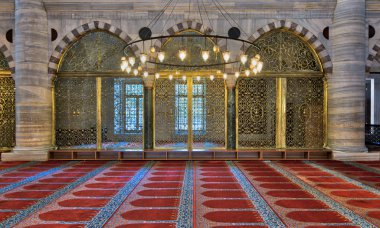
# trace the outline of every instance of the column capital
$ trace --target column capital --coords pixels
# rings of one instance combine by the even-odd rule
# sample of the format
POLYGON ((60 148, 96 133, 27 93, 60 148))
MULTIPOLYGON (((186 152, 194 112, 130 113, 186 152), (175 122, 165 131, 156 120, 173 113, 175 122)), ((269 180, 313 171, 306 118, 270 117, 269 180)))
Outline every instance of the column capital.
POLYGON ((236 86, 237 78, 234 76, 233 75, 229 75, 226 80, 226 84, 227 88, 235 88, 236 86))
POLYGON ((143 81, 144 87, 151 88, 153 88, 154 83, 155 79, 153 75, 149 75, 149 76, 143 78, 143 81))

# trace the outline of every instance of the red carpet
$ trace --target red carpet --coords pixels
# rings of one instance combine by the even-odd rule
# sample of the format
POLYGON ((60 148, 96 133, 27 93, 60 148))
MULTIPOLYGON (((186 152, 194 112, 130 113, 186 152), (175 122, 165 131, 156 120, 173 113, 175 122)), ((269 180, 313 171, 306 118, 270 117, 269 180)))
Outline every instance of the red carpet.
POLYGON ((180 227, 208 227, 231 228, 274 227, 282 226, 287 227, 351 227, 360 227, 368 224, 380 228, 380 165, 374 162, 358 162, 357 165, 335 161, 318 161, 311 163, 305 163, 301 161, 280 161, 276 162, 254 161, 227 162, 221 161, 198 161, 194 162, 176 161, 147 162, 143 161, 110 162, 102 161, 83 161, 74 163, 64 162, 46 162, 34 163, 10 171, 6 170, 27 163, 17 162, 0 162, 0 171, 5 170, 0 175, 0 227, 69 228, 87 227, 99 220, 99 227, 154 228, 180 227))

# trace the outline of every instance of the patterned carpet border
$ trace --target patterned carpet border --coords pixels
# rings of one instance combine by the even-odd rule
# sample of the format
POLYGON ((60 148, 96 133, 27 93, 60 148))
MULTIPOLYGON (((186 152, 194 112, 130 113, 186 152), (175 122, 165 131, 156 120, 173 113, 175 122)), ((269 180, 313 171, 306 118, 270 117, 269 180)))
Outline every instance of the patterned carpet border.
POLYGON ((257 209, 259 213, 263 219, 266 225, 270 227, 275 227, 279 228, 286 227, 285 225, 277 215, 261 196, 254 188, 246 178, 245 176, 239 169, 232 161, 228 161, 226 162, 230 169, 249 198, 253 203, 257 209))
POLYGON ((325 195, 319 191, 313 188, 309 185, 303 181, 286 170, 270 161, 265 161, 269 166, 282 173, 284 176, 288 178, 308 192, 313 195, 318 199, 322 201, 333 209, 346 217, 351 220, 354 224, 363 228, 369 228, 376 227, 360 216, 336 202, 332 199, 325 195))
POLYGON ((348 177, 336 171, 334 171, 320 165, 310 161, 306 161, 303 163, 308 164, 316 168, 323 170, 323 171, 333 175, 342 179, 359 187, 363 189, 379 195, 380 195, 380 190, 377 189, 367 185, 358 181, 348 177))
POLYGON ((92 220, 87 223, 85 227, 94 227, 92 228, 102 227, 114 213, 129 195, 144 177, 149 171, 155 162, 153 161, 149 161, 135 174, 131 180, 127 182, 121 190, 103 207, 102 208, 96 216, 92 218, 92 220))
POLYGON ((2 188, 0 188, 0 194, 3 194, 18 187, 26 184, 39 179, 43 177, 48 175, 53 174, 64 168, 75 164, 79 162, 77 161, 72 161, 74 162, 69 162, 62 165, 37 174, 33 176, 26 178, 18 182, 14 183, 13 183, 2 188))
POLYGON ((355 162, 346 162, 348 161, 344 162, 345 164, 353 166, 367 171, 375 173, 380 175, 380 170, 375 168, 369 167, 365 165, 360 164, 355 162))
MULTIPOLYGON (((111 161, 106 163, 100 167, 90 172, 84 176, 79 178, 79 179, 63 188, 55 192, 47 197, 40 200, 37 203, 30 207, 21 211, 17 214, 0 223, 0 227, 11 227, 15 225, 20 222, 31 214, 47 205, 73 189, 79 185, 90 179, 107 168, 116 163, 117 162, 111 161)), ((59 167, 63 168, 69 165, 70 164, 75 164, 80 162, 76 161, 74 162, 70 162, 62 166, 43 172, 40 174, 50 171, 55 170, 59 170, 59 167)))
POLYGON ((186 228, 193 227, 193 210, 194 178, 194 173, 193 164, 191 161, 187 161, 186 166, 182 190, 180 198, 180 205, 178 213, 178 217, 176 225, 176 227, 182 227, 186 228))
POLYGON ((25 163, 12 167, 1 170, 0 171, 0 175, 13 171, 23 168, 25 168, 36 164, 40 162, 28 162, 26 163, 25 163))

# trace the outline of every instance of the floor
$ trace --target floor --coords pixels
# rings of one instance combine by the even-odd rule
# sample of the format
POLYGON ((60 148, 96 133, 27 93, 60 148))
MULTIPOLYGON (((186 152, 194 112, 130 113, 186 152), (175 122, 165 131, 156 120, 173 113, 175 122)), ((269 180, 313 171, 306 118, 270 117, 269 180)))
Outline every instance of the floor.
POLYGON ((197 162, 175 161, 94 161, 4 162, 0 163, 0 227, 113 227, 139 227, 148 228, 181 227, 310 227, 380 227, 380 162, 343 162, 331 161, 242 161, 238 162, 224 161, 201 161, 197 162))

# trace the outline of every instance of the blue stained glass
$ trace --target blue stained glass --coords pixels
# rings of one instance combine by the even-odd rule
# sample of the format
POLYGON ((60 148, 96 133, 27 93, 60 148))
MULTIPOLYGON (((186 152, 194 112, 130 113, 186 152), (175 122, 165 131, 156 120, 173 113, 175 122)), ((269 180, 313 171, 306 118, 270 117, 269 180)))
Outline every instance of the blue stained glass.
POLYGON ((117 80, 119 79, 115 79, 114 88, 114 106, 115 110, 114 115, 114 132, 115 134, 119 134, 123 132, 122 115, 122 103, 121 98, 122 100, 121 92, 121 88, 120 81, 117 80))
MULTIPOLYGON (((206 99, 205 88, 205 84, 203 83, 201 84, 194 84, 193 87, 192 112, 192 128, 194 134, 205 134, 206 128, 206 108, 205 103, 206 99)), ((187 101, 188 103, 187 96, 187 84, 175 84, 176 104, 176 132, 179 134, 188 134, 188 118, 187 101)))
POLYGON ((141 134, 143 126, 143 86, 140 84, 129 83, 128 79, 115 79, 114 90, 114 104, 115 108, 114 123, 115 134, 141 134))

